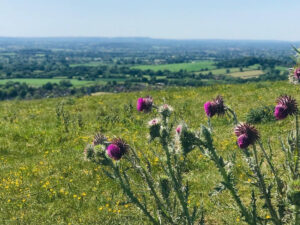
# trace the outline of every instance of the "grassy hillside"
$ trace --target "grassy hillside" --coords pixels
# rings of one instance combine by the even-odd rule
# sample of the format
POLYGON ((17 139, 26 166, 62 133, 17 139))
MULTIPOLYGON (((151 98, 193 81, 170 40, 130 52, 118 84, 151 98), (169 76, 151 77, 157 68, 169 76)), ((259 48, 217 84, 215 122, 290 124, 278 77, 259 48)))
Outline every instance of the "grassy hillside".
MULTIPOLYGON (((243 121, 249 109, 264 105, 275 105, 275 98, 281 94, 293 95, 300 102, 300 86, 294 86, 285 82, 269 83, 264 83, 237 85, 224 85, 199 88, 176 88, 160 91, 100 95, 91 97, 51 99, 28 101, 5 101, 0 103, 0 199, 1 203, 0 212, 0 224, 144 224, 148 224, 141 212, 128 202, 116 184, 104 176, 99 167, 83 160, 83 150, 87 142, 92 141, 94 134, 99 131, 106 133, 109 137, 120 136, 142 153, 148 156, 154 166, 157 162, 156 157, 151 153, 151 149, 156 148, 156 144, 146 144, 147 129, 146 125, 149 120, 155 117, 155 113, 146 114, 138 113, 135 108, 137 97, 152 95, 156 104, 163 103, 164 98, 175 110, 175 118, 179 121, 183 120, 192 128, 197 129, 201 123, 207 122, 203 109, 203 103, 213 98, 218 94, 222 95, 226 103, 236 110, 238 117, 243 121)), ((218 182, 220 178, 214 166, 205 158, 201 155, 199 150, 194 150, 189 157, 190 171, 188 178, 191 186, 191 194, 190 205, 205 204, 207 224, 243 224, 239 218, 237 212, 226 205, 233 202, 230 196, 226 191, 218 196, 209 198, 208 194, 218 182)), ((237 147, 231 124, 228 118, 212 118, 219 152, 224 156, 235 150, 239 159, 241 155, 237 147)), ((278 136, 290 129, 292 122, 290 118, 279 122, 273 122, 257 125, 264 142, 269 138, 277 142, 278 136)), ((240 180, 248 183, 244 175, 242 160, 237 171, 240 180)), ((241 190, 242 199, 249 194, 249 188, 241 190)), ((279 155, 278 145, 275 145, 275 157, 279 155)), ((147 194, 147 190, 138 190, 147 194)))

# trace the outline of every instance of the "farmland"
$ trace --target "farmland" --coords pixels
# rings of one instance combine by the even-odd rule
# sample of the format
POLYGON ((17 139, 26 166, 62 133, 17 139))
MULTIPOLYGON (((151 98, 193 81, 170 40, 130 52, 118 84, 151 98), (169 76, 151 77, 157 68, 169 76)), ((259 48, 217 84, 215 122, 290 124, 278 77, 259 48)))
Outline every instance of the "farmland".
POLYGON ((142 65, 131 67, 134 68, 144 70, 151 70, 155 71, 162 70, 168 70, 172 72, 177 72, 181 70, 185 70, 189 72, 192 72, 204 70, 210 70, 215 69, 214 62, 210 60, 201 60, 203 61, 198 61, 187 63, 168 64, 156 65, 142 65))
POLYGON ((64 39, 54 38, 46 39, 32 38, 26 39, 0 38, 0 100, 13 99, 30 99, 56 97, 70 95, 76 96, 90 94, 94 92, 116 92, 133 91, 145 89, 158 89, 175 86, 192 86, 196 87, 217 84, 231 84, 251 82, 287 80, 289 71, 285 68, 289 68, 294 64, 290 44, 283 42, 270 42, 266 48, 261 48, 261 42, 235 41, 209 41, 201 40, 189 42, 184 40, 172 41, 149 39, 110 39, 68 38, 64 39))
MULTIPOLYGON (((141 154, 147 157, 155 169, 159 171, 158 161, 152 150, 158 146, 156 142, 149 144, 146 140, 148 131, 147 122, 158 115, 154 112, 147 114, 136 112, 135 105, 138 97, 149 95, 153 96, 155 104, 159 105, 165 101, 175 109, 174 119, 176 123, 183 121, 192 129, 199 129, 200 125, 208 123, 203 108, 203 103, 221 93, 226 103, 235 109, 240 120, 245 121, 246 115, 250 109, 263 105, 275 105, 275 98, 284 93, 294 96, 300 102, 299 93, 300 87, 291 85, 286 82, 265 82, 242 85, 220 85, 196 88, 171 88, 159 91, 151 91, 111 94, 92 96, 20 101, 1 101, 0 106, 1 110, 0 123, 2 127, 0 137, 0 197, 1 201, 0 214, 1 224, 40 224, 42 220, 44 224, 149 224, 148 220, 124 196, 116 182, 106 177, 103 172, 101 167, 83 160, 83 150, 87 143, 91 142, 95 133, 99 131, 105 133, 108 137, 119 136, 123 138, 141 154), (58 110, 63 110, 64 118, 58 114, 58 110)), ((207 224, 244 224, 237 211, 227 205, 235 205, 227 190, 212 198, 208 195, 221 179, 212 163, 195 148, 188 157, 189 167, 189 172, 186 177, 191 187, 191 197, 189 203, 189 207, 203 203, 206 213, 207 224)), ((245 175, 245 165, 241 158, 241 152, 236 145, 236 141, 230 119, 226 116, 212 119, 218 152, 225 158, 233 152, 237 154, 238 161, 235 173, 239 180, 245 184, 240 191, 243 200, 250 194, 251 186, 245 175)), ((274 145, 274 160, 281 160, 278 137, 286 133, 293 124, 292 118, 282 121, 257 124, 263 142, 267 144, 269 137, 274 145)), ((135 180, 140 186, 139 192, 148 195, 149 191, 145 189, 139 180, 135 180)), ((264 218, 268 218, 268 212, 264 210, 259 212, 264 218)))

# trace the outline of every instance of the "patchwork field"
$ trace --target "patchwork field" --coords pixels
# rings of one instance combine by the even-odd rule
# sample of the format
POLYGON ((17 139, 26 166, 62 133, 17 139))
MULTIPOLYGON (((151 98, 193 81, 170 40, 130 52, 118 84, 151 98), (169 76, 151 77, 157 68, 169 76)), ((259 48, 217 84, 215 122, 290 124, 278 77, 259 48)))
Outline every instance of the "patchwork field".
POLYGON ((181 70, 185 70, 191 72, 195 71, 199 71, 203 69, 206 69, 211 70, 215 68, 214 63, 214 61, 206 60, 202 60, 204 61, 199 61, 188 63, 167 64, 157 65, 142 65, 131 67, 133 68, 142 69, 140 70, 145 70, 149 69, 154 71, 163 70, 168 70, 172 72, 180 71, 181 70))
MULTIPOLYGON (((245 117, 250 109, 263 105, 275 105, 276 97, 284 93, 292 95, 300 102, 300 86, 294 86, 284 82, 270 83, 272 82, 254 84, 238 85, 221 85, 199 88, 176 88, 155 92, 140 92, 116 94, 109 94, 87 97, 50 99, 27 101, 6 101, 0 102, 0 172, 0 224, 113 224, 132 225, 149 224, 146 218, 124 196, 117 184, 112 180, 106 177, 99 166, 83 160, 83 150, 88 142, 92 142, 94 133, 101 131, 110 137, 119 136, 123 138, 141 154, 147 156, 159 176, 160 168, 156 157, 152 152, 153 148, 157 148, 158 143, 149 144, 146 139, 148 131, 146 122, 157 116, 156 112, 145 114, 137 112, 135 104, 138 97, 149 95, 153 96, 155 104, 159 105, 165 101, 175 108, 173 119, 177 123, 184 120, 192 129, 199 129, 200 125, 208 123, 203 108, 203 103, 221 93, 226 103, 235 109, 241 121, 245 121, 245 117)), ((227 190, 218 196, 209 197, 208 195, 220 180, 218 173, 213 164, 196 149, 188 156, 189 170, 185 177, 191 186, 191 196, 189 207, 203 203, 206 213, 206 220, 208 225, 221 224, 242 224, 238 212, 228 206, 234 203, 227 190)), ((240 150, 236 147, 236 140, 230 120, 226 116, 212 119, 218 152, 225 158, 234 151, 237 155, 238 165, 234 172, 240 181, 246 184, 240 191, 242 199, 249 198, 251 187, 245 176, 245 172, 240 150)), ((278 136, 284 134, 291 128, 293 122, 290 118, 284 121, 267 123, 256 125, 265 144, 270 139, 275 142, 274 151, 275 160, 281 160, 278 140, 278 136)), ((139 193, 150 194, 141 181, 132 179, 139 184, 139 193)), ((261 215, 267 218, 269 214, 265 211, 260 211, 261 215)))
POLYGON ((261 70, 250 70, 252 71, 237 72, 228 74, 234 77, 240 77, 244 79, 255 77, 257 77, 264 74, 265 73, 261 70))

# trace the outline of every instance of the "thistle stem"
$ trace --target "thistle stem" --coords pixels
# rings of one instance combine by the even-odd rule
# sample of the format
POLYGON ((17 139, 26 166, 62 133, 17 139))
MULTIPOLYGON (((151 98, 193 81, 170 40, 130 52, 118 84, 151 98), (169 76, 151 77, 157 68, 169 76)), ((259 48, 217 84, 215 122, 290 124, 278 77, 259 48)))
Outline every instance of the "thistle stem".
POLYGON ((255 166, 254 169, 259 181, 259 187, 265 199, 266 204, 272 217, 274 224, 278 225, 282 224, 273 206, 270 198, 267 192, 267 190, 265 182, 259 166, 258 157, 256 147, 257 146, 253 145, 253 149, 255 162, 255 166))
POLYGON ((300 223, 300 206, 299 205, 295 205, 295 225, 299 225, 300 223))
POLYGON ((177 180, 171 164, 170 157, 170 155, 169 150, 167 146, 165 146, 164 149, 166 153, 167 157, 167 166, 173 182, 175 191, 181 205, 185 214, 185 216, 188 222, 188 224, 192 225, 192 224, 188 209, 187 204, 184 198, 184 195, 180 189, 180 186, 177 180))
POLYGON ((170 138, 169 133, 167 121, 167 116, 163 115, 162 118, 162 123, 165 128, 162 132, 162 134, 160 140, 166 155, 167 159, 167 168, 174 186, 175 192, 177 196, 182 207, 184 213, 187 220, 187 225, 192 225, 193 223, 191 218, 189 212, 185 198, 181 188, 181 181, 178 180, 172 166, 171 159, 171 157, 169 147, 170 138))
POLYGON ((133 203, 137 205, 137 207, 141 209, 143 212, 150 220, 153 224, 158 225, 160 224, 159 221, 158 221, 155 219, 154 218, 142 204, 134 195, 130 189, 130 187, 127 187, 124 182, 122 177, 118 166, 116 166, 112 163, 111 162, 111 166, 113 169, 120 182, 120 185, 123 190, 128 197, 133 203))
POLYGON ((299 142, 299 129, 298 116, 296 113, 295 118, 296 134, 296 138, 295 155, 295 172, 296 180, 299 176, 298 170, 299 166, 299 160, 300 154, 299 147, 300 143, 299 142))
POLYGON ((226 110, 232 114, 234 122, 234 125, 237 125, 239 122, 237 118, 237 116, 235 112, 233 111, 235 110, 230 109, 232 108, 226 107, 226 110))
MULTIPOLYGON (((216 165, 220 172, 221 176, 222 176, 227 188, 230 192, 235 201, 240 209, 242 215, 245 216, 245 219, 247 223, 251 225, 255 225, 253 217, 250 215, 246 208, 243 204, 230 178, 225 169, 223 164, 220 162, 220 158, 213 147, 209 147, 209 150, 211 154, 211 159, 216 165)), ((202 148, 201 146, 198 147, 202 148)))
MULTIPOLYGON (((136 168, 142 177, 144 177, 145 181, 146 181, 155 200, 156 204, 162 215, 163 216, 168 220, 170 224, 174 224, 173 220, 172 219, 166 212, 166 210, 161 200, 158 196, 157 192, 155 191, 154 184, 153 180, 151 176, 141 165, 137 165, 136 168)), ((139 162, 140 160, 134 149, 132 149, 133 154, 136 160, 139 162)))

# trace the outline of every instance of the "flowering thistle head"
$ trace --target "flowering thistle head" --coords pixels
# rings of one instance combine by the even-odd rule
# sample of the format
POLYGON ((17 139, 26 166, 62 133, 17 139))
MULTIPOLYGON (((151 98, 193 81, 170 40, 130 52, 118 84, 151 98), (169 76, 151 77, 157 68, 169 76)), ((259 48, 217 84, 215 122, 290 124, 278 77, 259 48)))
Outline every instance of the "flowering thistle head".
POLYGON ((277 120, 285 119, 288 115, 293 115, 297 113, 298 111, 297 104, 296 100, 292 97, 290 96, 285 95, 278 97, 276 101, 277 103, 277 104, 274 111, 274 116, 275 116, 277 120))
POLYGON ((98 133, 94 136, 93 145, 96 146, 102 144, 104 144, 107 140, 107 139, 103 134, 99 133, 98 133))
POLYGON ((165 104, 159 107, 159 112, 163 115, 161 116, 168 117, 171 115, 171 114, 173 110, 173 108, 167 104, 165 104))
POLYGON ((155 118, 148 122, 149 127, 150 139, 151 140, 155 139, 156 137, 160 137, 160 133, 161 123, 160 125, 161 120, 159 118, 155 118))
POLYGON ((146 113, 151 111, 153 103, 153 98, 149 96, 148 96, 144 98, 139 98, 137 101, 137 109, 138 111, 142 111, 146 113))
POLYGON ((117 138, 113 139, 110 145, 108 145, 107 149, 107 153, 109 157, 115 160, 120 160, 124 154, 125 155, 128 151, 129 147, 129 145, 124 142, 121 138, 117 138))
POLYGON ((209 101, 204 104, 204 108, 205 112, 208 117, 212 117, 215 113, 215 111, 214 111, 212 103, 209 101))
POLYGON ((259 138, 259 134, 256 128, 252 125, 245 123, 239 123, 241 124, 237 125, 234 131, 236 136, 238 137, 238 144, 240 148, 246 148, 250 145, 255 143, 259 138))
POLYGON ((250 140, 246 134, 243 134, 239 136, 238 139, 237 143, 239 147, 243 149, 248 147, 251 143, 250 144, 250 140))
POLYGON ((299 67, 295 69, 294 74, 295 78, 298 80, 300 80, 300 67, 299 67))
POLYGON ((214 116, 215 114, 220 115, 224 115, 226 110, 225 107, 223 99, 221 96, 217 96, 213 101, 209 101, 204 104, 204 109, 207 116, 210 117, 214 116))

